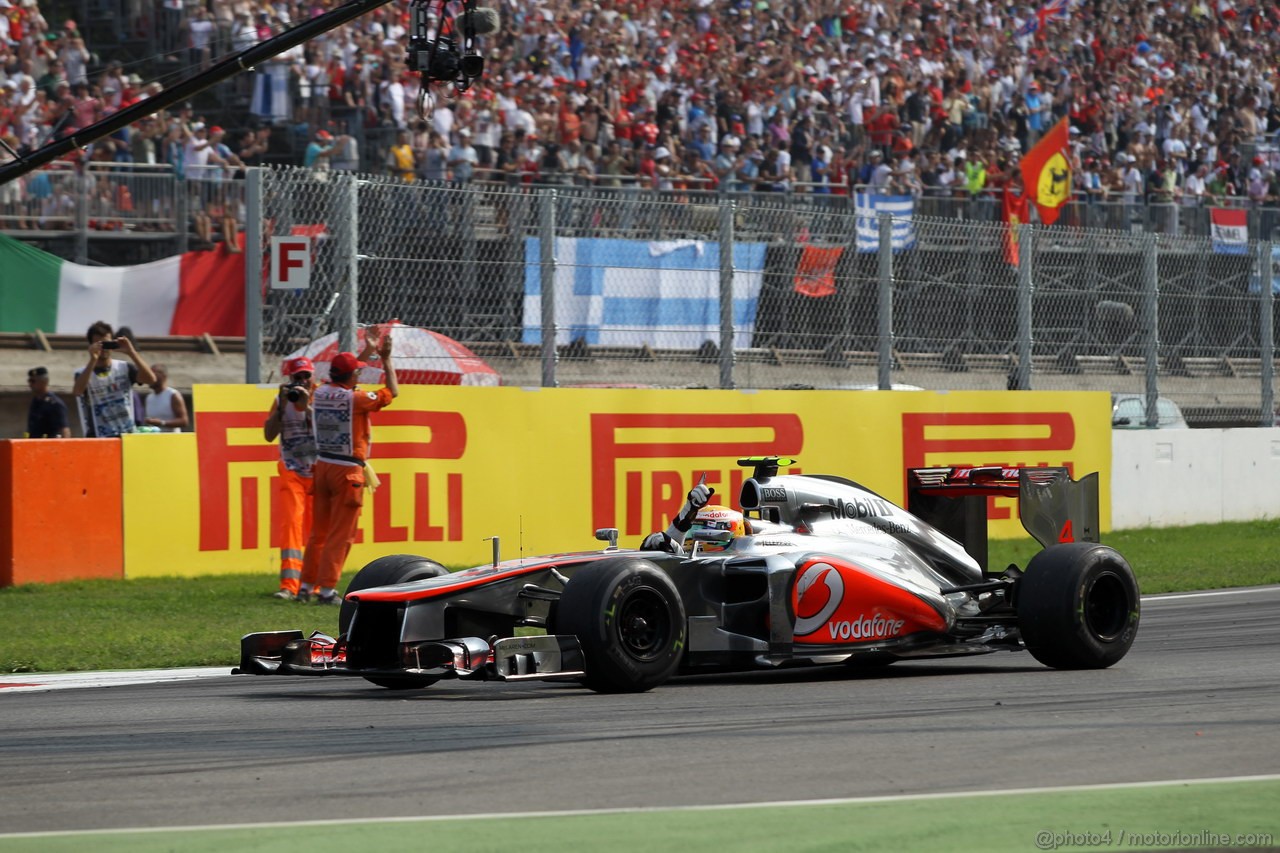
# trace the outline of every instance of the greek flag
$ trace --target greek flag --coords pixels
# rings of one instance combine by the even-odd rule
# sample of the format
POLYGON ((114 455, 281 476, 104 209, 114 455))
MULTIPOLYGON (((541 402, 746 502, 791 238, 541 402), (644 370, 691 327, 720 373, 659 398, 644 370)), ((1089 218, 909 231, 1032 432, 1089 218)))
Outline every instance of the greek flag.
POLYGON ((251 74, 253 85, 250 108, 251 114, 257 117, 267 119, 274 123, 284 123, 289 121, 291 117, 289 86, 290 67, 288 63, 274 61, 261 64, 251 74))
POLYGON ((856 246, 859 253, 874 253, 879 251, 879 232, 878 213, 888 213, 893 217, 892 230, 892 248, 895 253, 915 247, 915 235, 912 221, 913 201, 912 196, 888 196, 865 193, 855 193, 856 230, 856 246))
MULTIPOLYGON (((684 349, 697 349, 706 341, 720 342, 720 247, 718 243, 689 240, 651 242, 592 238, 558 238, 555 242, 555 318, 558 345, 580 339, 589 344, 684 349)), ((764 243, 736 243, 733 248, 733 314, 735 347, 750 347, 763 280, 765 249, 764 243)), ((525 343, 541 343, 542 306, 540 242, 536 237, 525 239, 525 277, 522 338, 525 343)))

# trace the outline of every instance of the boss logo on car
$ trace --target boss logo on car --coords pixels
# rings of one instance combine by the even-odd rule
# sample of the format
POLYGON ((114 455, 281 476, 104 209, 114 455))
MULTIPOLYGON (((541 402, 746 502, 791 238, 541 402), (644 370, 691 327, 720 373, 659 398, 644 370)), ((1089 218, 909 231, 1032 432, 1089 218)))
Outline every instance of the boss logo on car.
POLYGON ((899 636, 904 626, 904 620, 888 619, 879 615, 872 617, 862 615, 851 620, 831 622, 828 626, 832 639, 846 640, 851 639, 860 640, 885 639, 899 636))
POLYGON ((787 494, 785 489, 773 487, 765 487, 761 489, 761 500, 767 502, 787 502, 787 494))

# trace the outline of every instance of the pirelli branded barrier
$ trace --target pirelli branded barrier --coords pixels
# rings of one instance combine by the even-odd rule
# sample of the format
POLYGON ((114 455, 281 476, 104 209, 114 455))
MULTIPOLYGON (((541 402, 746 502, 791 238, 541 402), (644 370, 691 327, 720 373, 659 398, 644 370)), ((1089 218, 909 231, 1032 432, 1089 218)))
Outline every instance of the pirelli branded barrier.
MULTIPOLYGON (((595 528, 618 527, 623 545, 636 545, 647 532, 665 528, 690 487, 704 472, 720 499, 735 506, 745 471, 733 465, 737 457, 767 454, 798 457, 802 471, 851 477, 898 503, 904 499, 905 468, 949 464, 1065 466, 1076 472, 1101 471, 1102 529, 1110 529, 1110 433, 1108 396, 1098 392, 1050 392, 656 391, 625 389, 541 389, 407 386, 393 406, 375 416, 372 461, 383 485, 366 502, 352 567, 388 553, 416 552, 448 564, 479 564, 492 555, 491 537, 500 537, 503 558, 597 547, 595 528)), ((195 387, 196 433, 128 436, 122 440, 124 564, 127 577, 257 571, 273 579, 279 554, 271 539, 276 447, 261 440, 263 421, 274 387, 208 385, 195 387)), ((1012 500, 999 499, 993 508, 992 537, 1022 537, 1012 500)))
MULTIPOLYGON (((705 472, 721 499, 735 506, 744 472, 732 463, 740 456, 768 454, 798 457, 801 470, 854 478, 897 503, 904 500, 905 468, 953 464, 1065 466, 1078 473, 1101 472, 1101 524, 1109 531, 1111 514, 1109 399, 1098 392, 645 391, 641 390, 408 387, 392 407, 376 415, 373 461, 383 486, 367 501, 352 566, 388 553, 418 552, 449 564, 480 564, 492 554, 490 537, 499 536, 504 557, 597 547, 595 528, 618 527, 625 545, 636 545, 647 532, 665 528, 690 486, 705 472)), ((263 441, 261 427, 275 387, 208 385, 195 387, 196 433, 129 435, 120 440, 0 440, 0 586, 93 577, 108 578, 260 571, 274 579, 279 549, 271 540, 276 447, 263 441)), ((990 532, 995 539, 1023 536, 1011 500, 995 499, 990 532)))

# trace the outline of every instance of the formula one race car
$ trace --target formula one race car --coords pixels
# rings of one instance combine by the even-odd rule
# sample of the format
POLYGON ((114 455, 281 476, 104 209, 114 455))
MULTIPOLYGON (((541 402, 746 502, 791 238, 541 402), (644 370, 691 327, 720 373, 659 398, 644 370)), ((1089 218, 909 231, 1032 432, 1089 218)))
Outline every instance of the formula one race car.
POLYGON ((738 461, 755 469, 741 489, 742 530, 697 529, 676 551, 618 549, 616 528, 596 532, 607 549, 500 562, 451 574, 432 560, 406 555, 382 557, 363 568, 350 583, 342 606, 339 638, 286 631, 245 635, 237 673, 358 676, 389 689, 420 688, 447 677, 488 680, 573 679, 601 692, 645 691, 678 674, 813 664, 883 665, 899 660, 1025 649, 1050 668, 1107 668, 1127 654, 1139 625, 1139 592, 1133 572, 1119 552, 1098 543, 1097 474, 1073 481, 1066 469, 981 467, 908 469, 908 511, 840 476, 778 474, 791 461, 767 457, 738 461), (1022 524, 1044 547, 1025 567, 985 573, 987 497, 1018 496, 1022 524), (517 636, 517 627, 546 630, 546 634, 517 636))

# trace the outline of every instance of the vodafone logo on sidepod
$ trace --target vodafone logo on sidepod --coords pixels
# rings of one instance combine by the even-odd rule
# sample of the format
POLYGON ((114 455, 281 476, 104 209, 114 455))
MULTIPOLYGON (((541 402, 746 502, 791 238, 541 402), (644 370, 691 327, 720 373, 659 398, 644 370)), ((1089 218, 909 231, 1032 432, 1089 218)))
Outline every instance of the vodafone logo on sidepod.
POLYGON ((837 569, 827 563, 819 562, 808 566, 798 577, 796 583, 796 621, 793 634, 800 636, 811 634, 823 627, 839 607, 844 595, 844 581, 837 569))

